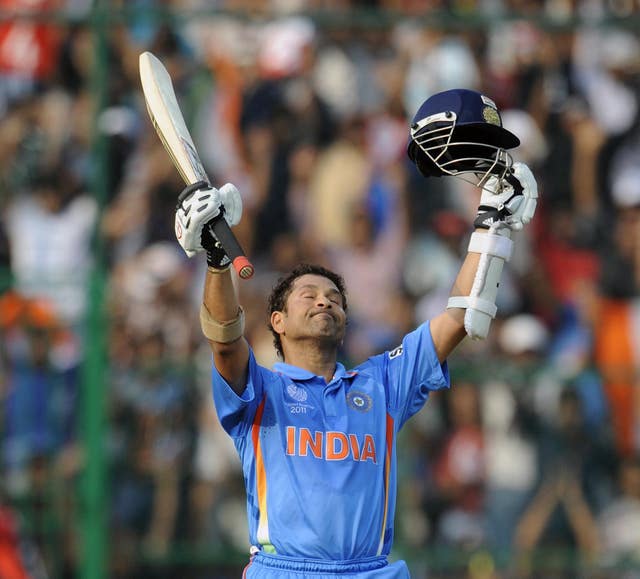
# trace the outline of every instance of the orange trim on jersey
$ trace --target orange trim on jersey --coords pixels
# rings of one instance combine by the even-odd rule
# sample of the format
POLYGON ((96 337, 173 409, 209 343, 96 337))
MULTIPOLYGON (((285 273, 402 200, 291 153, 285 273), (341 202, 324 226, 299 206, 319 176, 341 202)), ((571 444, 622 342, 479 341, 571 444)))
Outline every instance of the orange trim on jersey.
POLYGON ((390 414, 387 413, 386 418, 386 442, 385 463, 384 486, 384 512, 378 550, 378 555, 381 555, 384 544, 384 541, 389 504, 389 486, 394 434, 394 421, 390 414))
POLYGON ((260 439, 260 428, 266 399, 265 397, 258 406, 252 427, 252 440, 255 457, 256 482, 259 512, 258 531, 258 538, 260 542, 264 541, 268 542, 267 490, 267 481, 261 444, 260 439))

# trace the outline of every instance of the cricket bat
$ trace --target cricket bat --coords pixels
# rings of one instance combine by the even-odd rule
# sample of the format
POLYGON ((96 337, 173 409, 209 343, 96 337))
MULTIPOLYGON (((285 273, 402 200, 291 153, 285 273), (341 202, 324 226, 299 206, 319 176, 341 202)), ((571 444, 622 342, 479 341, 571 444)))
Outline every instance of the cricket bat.
MULTIPOLYGON (((139 58, 139 67, 141 82, 147 109, 154 127, 164 146, 179 173, 187 185, 193 184, 199 181, 205 181, 211 185, 211 181, 204 168, 186 124, 177 100, 170 75, 161 61, 150 52, 143 52, 139 58)), ((247 279, 253 276, 254 269, 224 218, 221 213, 210 223, 212 230, 230 259, 240 278, 247 279)))

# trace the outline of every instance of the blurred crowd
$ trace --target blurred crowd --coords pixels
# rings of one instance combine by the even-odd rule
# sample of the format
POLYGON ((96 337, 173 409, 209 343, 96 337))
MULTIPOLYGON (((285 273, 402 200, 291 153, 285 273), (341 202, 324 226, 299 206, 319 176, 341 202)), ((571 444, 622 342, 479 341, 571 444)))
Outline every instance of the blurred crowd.
MULTIPOLYGON (((206 263, 183 256, 173 234, 175 198, 184 186, 148 120, 138 77, 138 54, 149 49, 167 65, 198 150, 216 185, 232 181, 243 195, 244 213, 236 234, 257 268, 255 278, 238 286, 247 315, 247 336, 262 364, 270 366, 276 358, 266 323, 266 296, 279 276, 300 261, 318 262, 341 273, 347 282, 350 321, 341 359, 348 366, 396 345, 405 333, 443 308, 467 245, 480 193, 468 183, 450 178, 424 180, 406 158, 408 123, 422 101, 438 91, 462 87, 483 91, 498 103, 505 126, 522 139, 513 157, 530 165, 539 182, 540 204, 533 224, 515 237, 515 255, 504 271, 490 337, 482 342, 465 341, 451 359, 452 389, 435 395, 402 432, 396 548, 410 560, 415 577, 639 577, 640 567, 640 41, 636 27, 615 25, 639 10, 632 2, 492 0, 411 2, 219 1, 215 16, 206 14, 212 3, 196 0, 111 2, 113 10, 130 8, 129 17, 109 20, 103 51, 87 19, 90 3, 79 0, 3 0, 4 10, 65 11, 71 19, 10 19, 0 22, 0 367, 0 576, 5 577, 72 577, 78 568, 83 540, 77 524, 83 506, 78 488, 87 459, 82 424, 83 403, 97 387, 108 420, 102 450, 108 469, 109 577, 176 576, 177 549, 201 555, 248 551, 243 478, 235 450, 218 423, 210 392, 211 359, 196 318, 206 263), (85 361, 104 343, 107 366, 98 383, 88 382, 85 361), (376 19, 349 19, 353 10, 388 9, 376 19), (22 555, 25 576, 11 565, 11 548, 22 555)), ((193 577, 237 577, 221 568, 193 577)))

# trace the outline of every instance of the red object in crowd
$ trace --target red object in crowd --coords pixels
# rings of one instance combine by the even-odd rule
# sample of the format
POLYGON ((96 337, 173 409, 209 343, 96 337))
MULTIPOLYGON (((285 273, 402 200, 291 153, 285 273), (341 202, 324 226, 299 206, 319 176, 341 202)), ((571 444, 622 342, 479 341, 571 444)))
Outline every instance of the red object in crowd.
POLYGON ((15 74, 36 80, 43 80, 49 78, 54 72, 57 64, 61 35, 59 26, 53 21, 42 17, 48 13, 53 13, 58 6, 58 0, 0 0, 0 14, 4 17, 0 21, 0 73, 7 74, 15 74), (35 15, 37 19, 30 19, 28 15, 35 15))
POLYGON ((29 575, 27 572, 21 559, 18 532, 18 524, 14 515, 6 507, 0 506, 0 577, 3 579, 29 579, 29 575))

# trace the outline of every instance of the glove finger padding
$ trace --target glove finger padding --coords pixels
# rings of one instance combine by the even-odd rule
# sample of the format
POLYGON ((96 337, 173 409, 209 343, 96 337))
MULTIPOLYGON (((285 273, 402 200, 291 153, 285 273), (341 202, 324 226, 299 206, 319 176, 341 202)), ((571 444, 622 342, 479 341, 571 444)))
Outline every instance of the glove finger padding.
POLYGON ((203 250, 202 241, 202 232, 205 225, 221 213, 221 197, 219 191, 203 180, 186 187, 179 196, 175 217, 175 231, 176 237, 186 254, 190 257, 203 250))
POLYGON ((529 168, 524 163, 514 163, 511 175, 506 179, 500 179, 496 177, 492 177, 488 180, 483 188, 477 215, 474 226, 487 229, 493 226, 498 227, 503 226, 515 230, 521 230, 525 224, 529 223, 534 216, 537 205, 538 192, 536 180, 529 168))
POLYGON ((538 189, 536 180, 528 166, 523 163, 515 163, 513 169, 514 176, 518 181, 522 188, 522 194, 525 200, 524 204, 514 216, 517 217, 522 225, 529 223, 533 217, 536 211, 538 194, 538 189))
POLYGON ((220 198, 221 202, 224 207, 224 217, 230 227, 237 225, 240 221, 242 215, 243 205, 241 196, 237 188, 232 183, 227 183, 219 189, 220 198))

